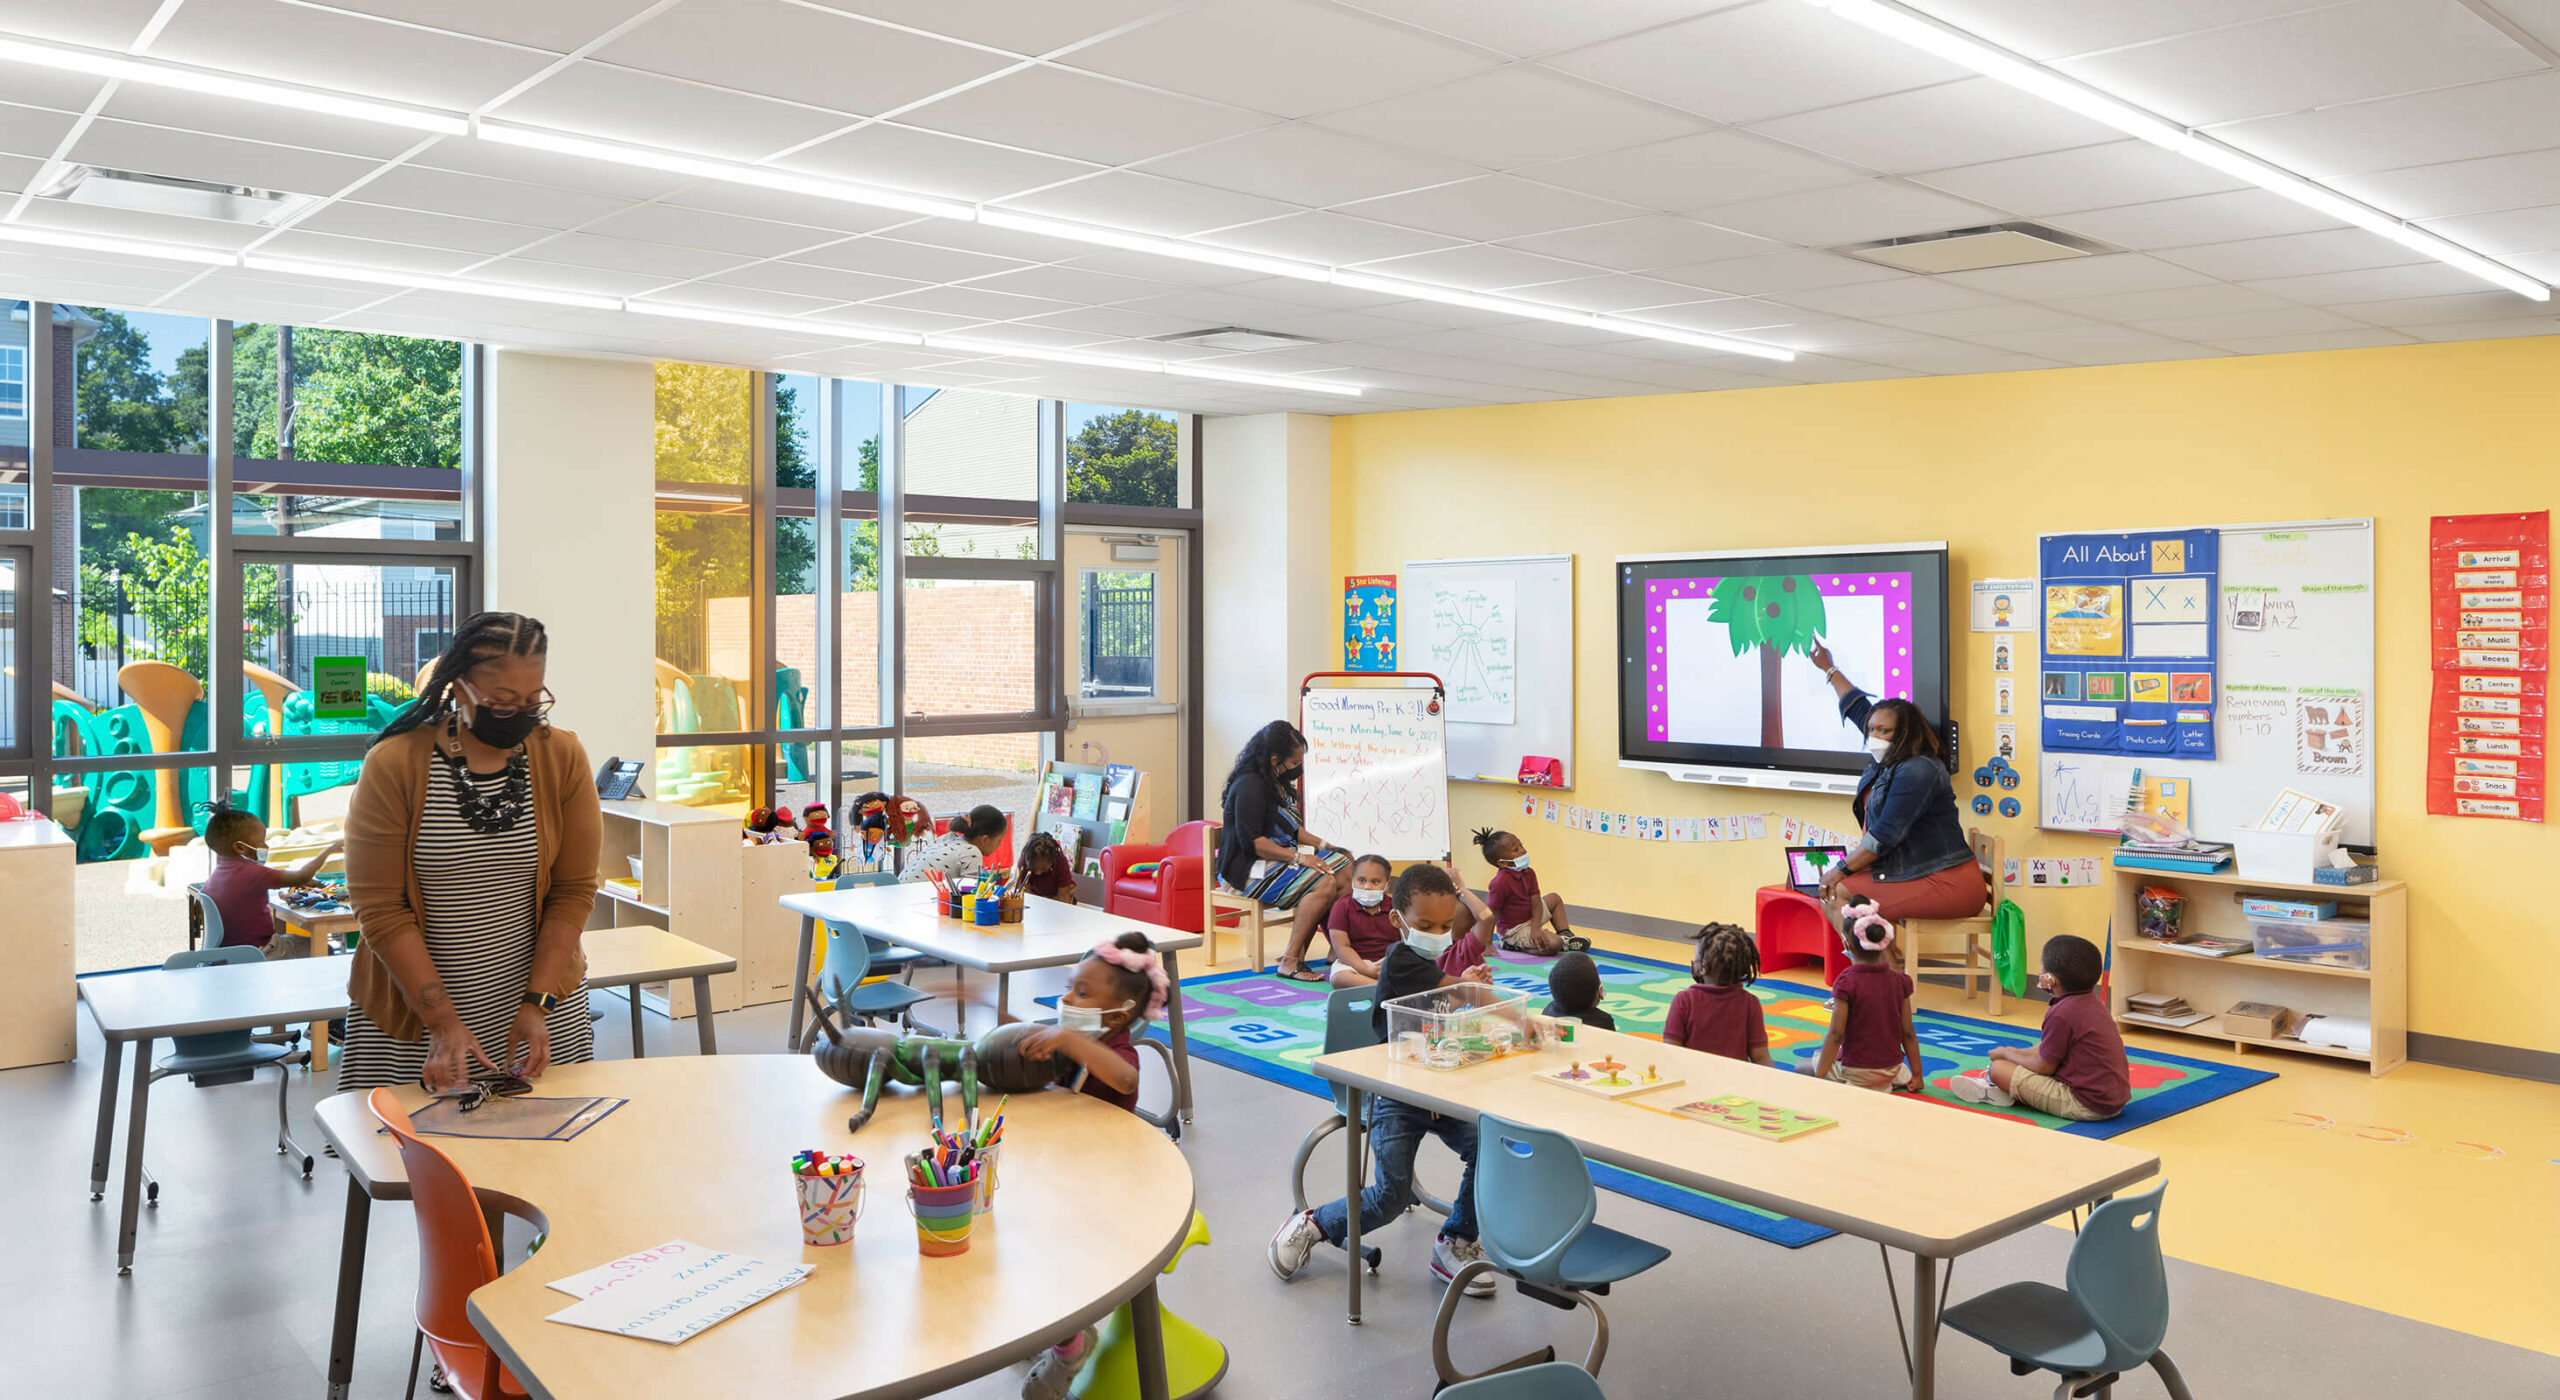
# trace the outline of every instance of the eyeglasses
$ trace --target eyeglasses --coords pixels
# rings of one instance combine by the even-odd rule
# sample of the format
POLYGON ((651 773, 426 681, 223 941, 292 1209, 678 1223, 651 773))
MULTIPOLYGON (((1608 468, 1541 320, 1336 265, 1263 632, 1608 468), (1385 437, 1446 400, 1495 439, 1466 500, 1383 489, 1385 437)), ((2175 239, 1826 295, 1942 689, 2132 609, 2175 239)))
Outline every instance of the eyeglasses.
POLYGON ((529 703, 516 706, 508 706, 479 698, 476 687, 472 691, 472 697, 486 713, 496 717, 504 718, 519 715, 529 715, 537 719, 545 718, 556 703, 556 697, 546 688, 537 693, 537 698, 529 703))
POLYGON ((459 1111, 467 1113, 477 1110, 493 1099, 516 1097, 528 1094, 532 1086, 529 1081, 517 1076, 501 1076, 490 1080, 474 1082, 468 1089, 458 1096, 459 1111))

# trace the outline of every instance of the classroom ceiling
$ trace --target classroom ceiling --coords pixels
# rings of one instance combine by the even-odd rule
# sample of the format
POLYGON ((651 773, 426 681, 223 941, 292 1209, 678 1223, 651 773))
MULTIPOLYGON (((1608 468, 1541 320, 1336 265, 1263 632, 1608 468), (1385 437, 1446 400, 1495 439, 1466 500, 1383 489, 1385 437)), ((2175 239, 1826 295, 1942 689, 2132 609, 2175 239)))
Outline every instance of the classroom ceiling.
MULTIPOLYGON (((571 307, 98 250, 0 242, 0 294, 963 387, 1214 412, 1355 412, 2389 345, 2560 331, 2552 302, 2537 302, 1795 0, 87 0, 0 0, 0 32, 592 139, 960 202, 961 217, 923 216, 782 190, 366 121, 0 59, 0 224, 608 298, 571 307), (31 197, 67 162, 310 195, 284 226, 266 228, 31 197), (1936 277, 1897 272, 1823 249, 2020 218, 2122 251, 1936 277), (991 225, 1007 211, 1288 261, 1236 268, 991 225), (1014 357, 1007 346, 1362 386, 1360 398, 1014 357), (1256 354, 1168 344, 1156 338, 1232 325, 1310 338, 1256 354), (1790 364, 1626 333, 1625 321, 1788 348, 1790 364), (884 346, 800 321, 891 328, 925 343, 884 346), (1399 282, 1499 296, 1482 307, 1416 299, 1399 282), (609 308, 626 297, 692 309, 701 320, 609 308), (1518 313, 1509 303, 1620 319, 1579 324, 1518 313)), ((1915 9, 2540 278, 2560 276, 2560 0, 1918 0, 1915 9)))

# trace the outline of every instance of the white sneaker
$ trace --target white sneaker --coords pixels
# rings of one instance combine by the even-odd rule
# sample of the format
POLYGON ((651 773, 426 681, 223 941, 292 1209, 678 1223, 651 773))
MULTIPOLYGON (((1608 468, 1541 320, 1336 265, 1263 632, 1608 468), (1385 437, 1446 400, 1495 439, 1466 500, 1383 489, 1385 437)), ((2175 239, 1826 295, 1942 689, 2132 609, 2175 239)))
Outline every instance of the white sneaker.
POLYGON ((1317 1224, 1314 1210, 1305 1210, 1292 1215, 1274 1235, 1268 1249, 1268 1257, 1274 1273, 1284 1282, 1290 1280, 1305 1267, 1315 1248, 1325 1237, 1317 1224))
MULTIPOLYGON (((1435 1240, 1430 1266, 1433 1276, 1444 1284, 1452 1282, 1460 1271, 1468 1265, 1485 1259, 1478 1241, 1457 1238, 1442 1234, 1435 1240)), ((1470 1278, 1465 1288, 1466 1295, 1472 1297, 1489 1297, 1499 1287, 1494 1273, 1487 1271, 1470 1278)))
POLYGON ((1967 1074, 1952 1076, 1947 1082, 1948 1089, 1955 1097, 1968 1102, 2001 1107, 2014 1106, 2015 1098, 1990 1079, 1987 1074, 1979 1076, 1967 1074))
POLYGON ((1020 1390, 1022 1400, 1067 1400, 1074 1381, 1093 1354, 1099 1340, 1095 1327, 1085 1327, 1078 1335, 1073 1357, 1062 1357, 1055 1348, 1044 1351, 1035 1361, 1020 1390))

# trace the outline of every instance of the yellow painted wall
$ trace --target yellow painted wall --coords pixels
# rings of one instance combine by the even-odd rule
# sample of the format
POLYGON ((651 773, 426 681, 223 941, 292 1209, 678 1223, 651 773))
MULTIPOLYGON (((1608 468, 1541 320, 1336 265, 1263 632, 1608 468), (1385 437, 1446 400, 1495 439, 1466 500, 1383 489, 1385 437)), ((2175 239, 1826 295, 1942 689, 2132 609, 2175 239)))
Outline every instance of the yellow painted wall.
MULTIPOLYGON (((1576 801, 1590 807, 1665 815, 1777 811, 1849 830, 1846 799, 1711 791, 1616 766, 1615 554, 1946 539, 1958 629, 1969 578, 2034 575, 2038 533, 2368 515, 2377 519, 2377 844, 2387 874, 2411 881, 2410 1013, 2413 1031, 2560 1052, 2560 1011, 2524 964, 2541 959, 2550 921, 2514 913, 2519 897, 2547 898, 2560 877, 2560 838, 2549 827, 2423 815, 2428 676, 2425 550, 2429 515, 2549 508, 2560 493, 2560 337, 2339 352, 1345 417, 1334 420, 1334 573, 1400 572, 1406 559, 1572 550, 1576 559, 1576 801)), ((1521 819, 1514 788, 1452 784, 1453 826, 1499 824, 1521 832, 1548 888, 1580 904, 1681 920, 1750 921, 1750 890, 1771 880, 1780 860, 1776 841, 1643 847, 1521 819)), ((1954 632, 1952 702, 1974 755, 1986 754, 1993 729, 1990 634, 1954 632)), ((2104 934, 2103 894, 2022 890, 2031 939, 2057 932, 2104 934)), ((2101 855, 2103 840, 2038 833, 2032 819, 1980 819, 2008 837, 2010 855, 2101 855)), ((2032 663, 2022 667, 2021 766, 2033 773, 2032 663)))

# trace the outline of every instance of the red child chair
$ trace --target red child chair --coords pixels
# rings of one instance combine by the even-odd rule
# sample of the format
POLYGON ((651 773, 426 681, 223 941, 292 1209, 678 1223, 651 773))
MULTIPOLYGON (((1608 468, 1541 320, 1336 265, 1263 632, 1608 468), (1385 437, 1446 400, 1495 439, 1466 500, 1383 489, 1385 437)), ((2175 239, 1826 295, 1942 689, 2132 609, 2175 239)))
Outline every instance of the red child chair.
POLYGON ((1763 886, 1756 892, 1754 934, 1763 970, 1808 959, 1819 961, 1823 966, 1822 980, 1827 987, 1850 964, 1821 901, 1784 885, 1763 886))
POLYGON ((1117 844, 1102 851, 1104 908, 1107 913, 1188 932, 1200 932, 1203 905, 1202 890, 1208 863, 1201 855, 1204 829, 1215 830, 1215 823, 1195 821, 1176 826, 1160 844, 1117 844), (1153 863, 1157 869, 1132 873, 1130 866, 1153 863))
POLYGON ((417 1136, 408 1114, 388 1090, 377 1088, 368 1096, 368 1107, 396 1140, 410 1187, 420 1239, 417 1327, 408 1390, 414 1396, 422 1347, 430 1350, 452 1392, 469 1400, 522 1400, 528 1392, 486 1344, 465 1311, 469 1294, 499 1278, 494 1244, 473 1188, 449 1156, 417 1136))

